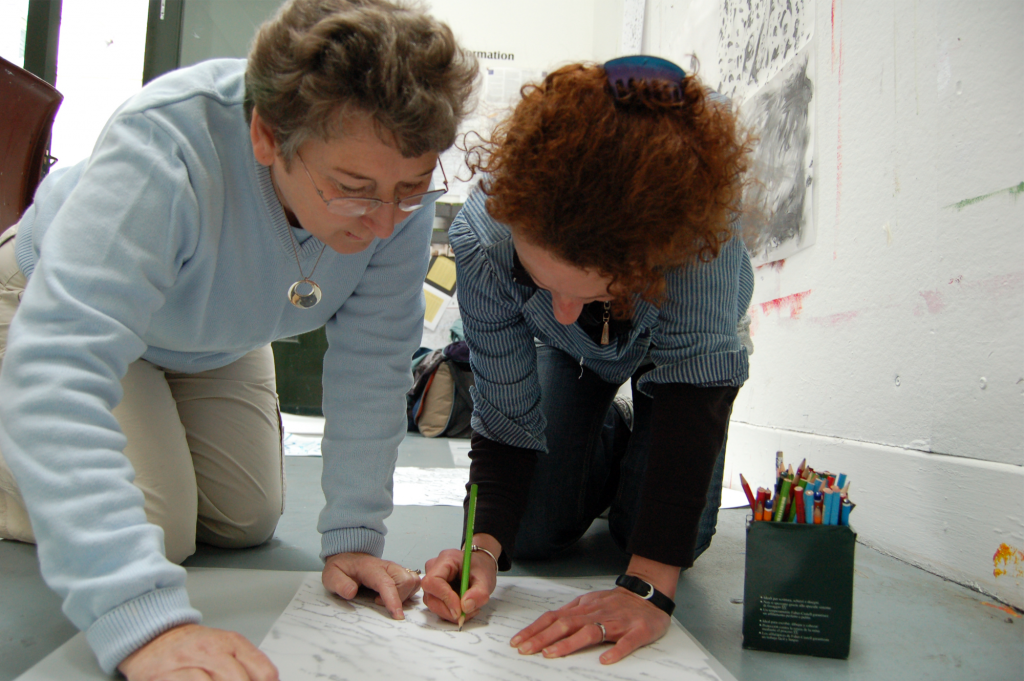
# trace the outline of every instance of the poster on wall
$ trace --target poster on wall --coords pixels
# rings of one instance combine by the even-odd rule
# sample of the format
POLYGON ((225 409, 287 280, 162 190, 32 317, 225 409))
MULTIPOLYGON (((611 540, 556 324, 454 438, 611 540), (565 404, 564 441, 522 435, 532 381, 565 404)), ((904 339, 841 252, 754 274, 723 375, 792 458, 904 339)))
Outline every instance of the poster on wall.
MULTIPOLYGON (((472 176, 467 164, 466 151, 482 141, 488 139, 495 126, 509 114, 520 99, 521 88, 526 84, 542 81, 548 72, 537 69, 526 69, 511 67, 499 67, 482 64, 479 90, 476 108, 460 126, 456 144, 441 154, 441 158, 449 183, 449 190, 441 199, 442 203, 463 204, 479 180, 479 175, 472 176)), ((440 186, 439 177, 435 176, 435 186, 440 186)))
POLYGON ((699 60, 702 81, 730 98, 744 122, 760 140, 751 159, 750 186, 744 198, 751 210, 745 230, 756 266, 783 259, 814 244, 816 231, 813 222, 814 91, 813 58, 814 3, 803 0, 782 3, 769 0, 695 0, 689 7, 683 39, 687 50, 699 60))
POLYGON ((718 82, 717 90, 738 102, 744 101, 755 91, 764 86, 795 58, 797 53, 812 42, 814 22, 814 3, 806 0, 790 0, 784 3, 773 0, 714 0, 721 4, 716 26, 712 28, 719 37, 716 59, 718 82))
POLYGON ((816 233, 813 222, 813 151, 814 110, 812 103, 814 88, 808 69, 814 62, 813 43, 807 45, 778 73, 762 87, 745 99, 739 109, 741 121, 757 135, 758 139, 750 159, 749 184, 744 195, 744 201, 753 229, 747 230, 748 243, 755 266, 784 259, 814 243, 816 233))
MULTIPOLYGON (((476 0, 426 0, 425 4, 434 16, 448 24, 462 46, 472 52, 479 62, 480 74, 475 99, 475 108, 460 126, 455 145, 440 156, 450 189, 438 202, 448 204, 463 204, 481 177, 471 176, 466 160, 466 149, 489 137, 495 125, 506 117, 519 101, 521 87, 541 80, 549 73, 565 63, 593 60, 598 33, 605 36, 611 25, 620 26, 618 17, 613 21, 609 18, 613 0, 476 0)), ((441 186, 442 174, 438 170, 434 176, 434 186, 441 186)))

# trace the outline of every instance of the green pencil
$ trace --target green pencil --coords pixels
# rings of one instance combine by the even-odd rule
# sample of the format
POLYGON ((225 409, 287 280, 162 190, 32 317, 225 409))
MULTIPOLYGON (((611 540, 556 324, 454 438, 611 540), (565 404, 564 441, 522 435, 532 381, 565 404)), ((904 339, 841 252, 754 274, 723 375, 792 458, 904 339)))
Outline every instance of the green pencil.
POLYGON ((785 512, 787 509, 787 503, 789 499, 790 489, 792 483, 790 479, 784 477, 783 479, 781 488, 778 497, 777 495, 778 504, 775 509, 773 521, 783 522, 785 512))
MULTIPOLYGON (((470 494, 468 516, 466 526, 466 533, 464 545, 464 553, 460 594, 460 603, 469 587, 470 569, 472 553, 471 549, 474 532, 474 527, 476 507, 478 488, 477 484, 472 484, 470 488, 470 494)), ((463 611, 459 618, 458 626, 460 631, 465 621, 466 613, 463 611)))

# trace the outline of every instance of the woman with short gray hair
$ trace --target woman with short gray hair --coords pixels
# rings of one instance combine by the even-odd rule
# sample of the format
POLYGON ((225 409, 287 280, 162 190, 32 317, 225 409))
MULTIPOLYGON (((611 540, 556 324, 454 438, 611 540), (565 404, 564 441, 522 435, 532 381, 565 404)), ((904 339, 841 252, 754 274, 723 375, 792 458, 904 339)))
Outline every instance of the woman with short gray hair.
POLYGON ((271 341, 326 326, 329 348, 324 359, 324 509, 319 518, 325 587, 350 599, 361 585, 376 590, 392 617, 402 618, 402 603, 420 588, 417 575, 381 557, 392 501, 388 490, 405 424, 405 394, 411 384, 410 358, 420 341, 424 303, 422 293, 435 200, 447 189, 431 182, 441 152, 452 144, 478 74, 474 56, 457 45, 448 27, 420 11, 380 0, 293 0, 260 29, 248 60, 213 60, 160 77, 124 104, 109 121, 88 160, 47 176, 20 222, 0 237, 0 537, 37 543, 43 578, 64 600, 64 613, 84 632, 104 671, 121 670, 130 680, 167 677, 275 679, 276 671, 266 657, 237 634, 202 627, 188 599, 181 561, 194 552, 196 541, 232 548, 258 545, 272 536, 283 507, 282 446, 271 341))

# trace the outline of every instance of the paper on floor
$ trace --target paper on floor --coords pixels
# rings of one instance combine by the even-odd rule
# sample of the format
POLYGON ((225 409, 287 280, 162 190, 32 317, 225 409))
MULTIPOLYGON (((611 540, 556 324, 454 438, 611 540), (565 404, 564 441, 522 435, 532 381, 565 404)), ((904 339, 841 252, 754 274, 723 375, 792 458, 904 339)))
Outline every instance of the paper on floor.
POLYGON ((281 412, 281 417, 284 434, 312 435, 323 437, 325 420, 323 417, 309 416, 303 416, 281 412))
POLYGON ((471 441, 468 439, 462 439, 450 438, 448 442, 453 460, 455 466, 468 468, 471 464, 469 453, 471 450, 471 441))
POLYGON ((431 468, 397 467, 394 476, 394 504, 405 506, 415 505, 430 506, 462 506, 466 493, 465 487, 469 477, 469 470, 465 468, 431 468))
POLYGON ((744 492, 723 487, 720 508, 727 509, 745 507, 749 507, 749 503, 744 492))
POLYGON ((589 590, 611 587, 611 581, 581 589, 537 577, 501 577, 489 604, 459 632, 456 625, 442 620, 425 608, 417 595, 406 608, 404 621, 392 620, 383 608, 373 604, 372 596, 348 602, 326 592, 318 574, 308 576, 294 598, 259 646, 277 667, 283 680, 302 681, 325 678, 381 681, 434 678, 467 681, 518 679, 525 681, 595 681, 603 679, 643 679, 647 681, 730 681, 732 677, 719 674, 720 665, 696 644, 675 619, 664 638, 611 666, 600 665, 598 657, 610 644, 591 647, 565 658, 547 659, 540 655, 523 656, 508 644, 510 637, 547 611, 557 608, 589 590))
POLYGON ((321 445, 322 435, 311 436, 309 435, 298 435, 290 433, 284 433, 282 441, 284 456, 322 456, 321 445))

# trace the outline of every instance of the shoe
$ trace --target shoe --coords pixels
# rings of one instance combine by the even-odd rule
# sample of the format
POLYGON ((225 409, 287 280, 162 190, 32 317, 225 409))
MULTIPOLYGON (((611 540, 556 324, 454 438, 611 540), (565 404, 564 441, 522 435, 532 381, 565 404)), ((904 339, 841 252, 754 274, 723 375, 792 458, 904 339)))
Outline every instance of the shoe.
POLYGON ((613 400, 613 405, 626 425, 628 430, 632 433, 634 420, 634 413, 632 400, 628 397, 617 395, 613 400))

